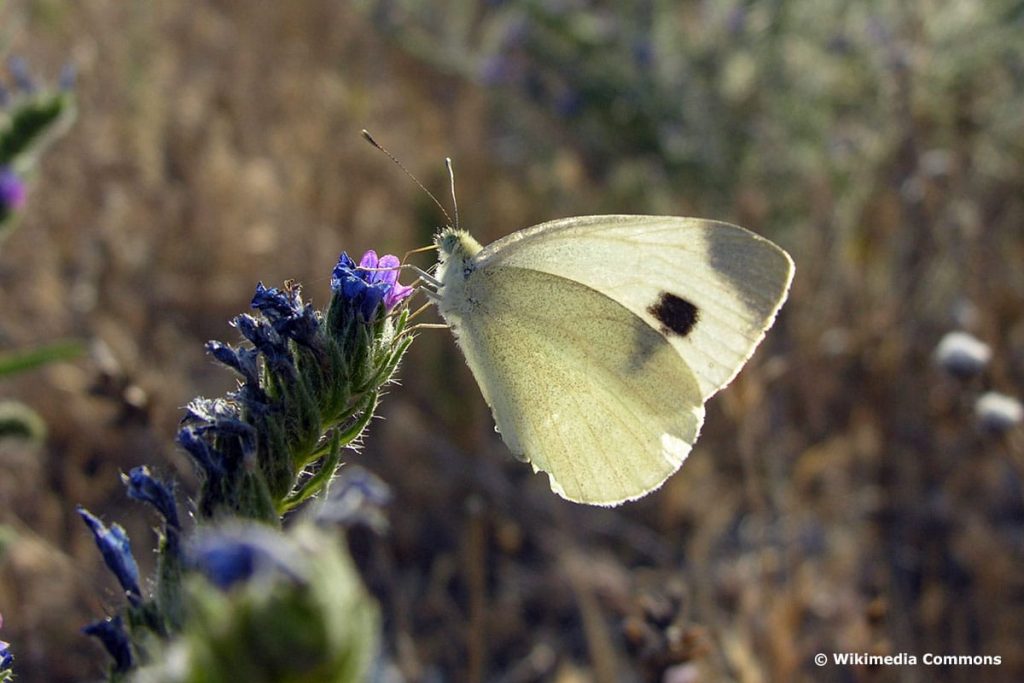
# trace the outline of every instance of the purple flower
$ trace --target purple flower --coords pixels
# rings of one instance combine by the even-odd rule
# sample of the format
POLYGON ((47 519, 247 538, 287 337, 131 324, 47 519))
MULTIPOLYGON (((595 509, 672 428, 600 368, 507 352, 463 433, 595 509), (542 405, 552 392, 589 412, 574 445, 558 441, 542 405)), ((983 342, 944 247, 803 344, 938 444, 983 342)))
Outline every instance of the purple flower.
POLYGON ((36 89, 36 85, 29 68, 27 60, 19 56, 9 58, 7 66, 17 88, 27 94, 33 93, 36 89))
POLYGON ((108 567, 115 575, 133 605, 141 604, 142 595, 139 585, 139 570, 130 548, 130 542, 123 528, 116 523, 107 528, 102 521, 80 506, 76 509, 92 532, 96 543, 108 567))
POLYGON ((368 250, 360 260, 359 270, 367 270, 369 274, 369 283, 374 284, 384 283, 389 287, 384 299, 386 309, 390 311, 399 303, 412 294, 414 288, 400 285, 397 281, 400 265, 400 261, 396 255, 386 255, 378 259, 376 251, 368 250))
POLYGON ((491 86, 497 86, 511 81, 509 62, 504 56, 499 55, 495 55, 487 58, 480 67, 479 72, 479 76, 484 85, 491 86))
POLYGON ((381 479, 371 472, 356 465, 346 465, 334 480, 327 496, 316 512, 316 520, 323 523, 335 523, 347 526, 365 525, 374 530, 383 532, 386 528, 388 522, 382 509, 390 503, 392 496, 389 486, 381 479))
POLYGON ((18 210, 24 205, 26 197, 26 188, 24 183, 13 170, 7 167, 0 167, 0 213, 18 210))
POLYGON ((59 76, 58 83, 61 90, 68 91, 73 90, 77 79, 77 67, 72 63, 66 63, 62 68, 59 76))
POLYGON ((342 253, 332 275, 332 289, 358 308, 365 322, 373 319, 380 304, 383 303, 386 311, 390 311, 402 301, 412 294, 413 288, 400 285, 397 281, 400 262, 396 256, 389 255, 379 258, 374 250, 370 250, 363 255, 358 266, 346 253, 342 253))

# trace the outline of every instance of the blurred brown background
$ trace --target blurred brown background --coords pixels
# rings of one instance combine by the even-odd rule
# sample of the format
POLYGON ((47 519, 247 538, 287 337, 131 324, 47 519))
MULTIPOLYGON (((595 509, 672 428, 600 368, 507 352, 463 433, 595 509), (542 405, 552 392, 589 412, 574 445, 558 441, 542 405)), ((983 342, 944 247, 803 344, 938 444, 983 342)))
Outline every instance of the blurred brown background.
POLYGON ((89 341, 89 356, 6 381, 2 392, 39 410, 50 428, 44 447, 2 444, 0 607, 21 682, 98 679, 106 656, 76 630, 121 601, 73 507, 80 503, 127 528, 143 569, 152 565, 153 518, 124 496, 118 473, 148 462, 194 486, 188 462, 171 444, 183 404, 196 395, 217 396, 235 383, 203 354, 203 341, 237 339, 226 321, 246 309, 255 283, 297 279, 316 305, 328 299, 330 270, 340 250, 400 253, 427 243, 443 217, 400 172, 358 138, 366 126, 441 198, 448 192, 442 158, 454 158, 463 222, 483 243, 548 218, 595 213, 665 213, 733 220, 775 240, 793 254, 798 270, 788 305, 751 363, 710 405, 704 433, 682 471, 651 497, 610 511, 566 504, 507 454, 447 332, 424 332, 414 345, 361 453, 350 458, 376 472, 395 489, 388 537, 354 534, 353 549, 385 613, 384 663, 408 681, 1011 681, 1024 679, 1024 519, 1022 434, 980 429, 972 404, 987 389, 1020 395, 1024 376, 1024 7, 1019 1, 789 2, 564 2, 158 2, 10 0, 0 4, 0 50, 26 57, 36 73, 54 80, 64 62, 77 64, 79 119, 41 164, 22 223, 0 251, 1 343, 15 349, 69 336, 89 341), (815 667, 813 654, 838 652, 1001 655, 999 667, 815 667), (938 339, 958 328, 991 344, 995 357, 983 374, 962 383, 932 362, 938 339))

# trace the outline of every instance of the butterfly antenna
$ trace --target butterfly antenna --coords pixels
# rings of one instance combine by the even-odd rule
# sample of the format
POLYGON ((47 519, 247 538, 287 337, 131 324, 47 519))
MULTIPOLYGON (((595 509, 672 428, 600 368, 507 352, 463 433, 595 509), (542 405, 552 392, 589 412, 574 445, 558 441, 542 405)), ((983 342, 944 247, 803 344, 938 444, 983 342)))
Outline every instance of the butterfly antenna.
POLYGON ((459 214, 456 196, 454 174, 452 161, 450 157, 446 157, 446 166, 449 174, 450 182, 451 196, 453 203, 453 205, 455 220, 454 228, 459 229, 459 214))
POLYGON ((383 153, 405 173, 420 189, 424 191, 439 208, 446 219, 451 224, 452 220, 447 211, 434 195, 391 153, 374 139, 367 130, 363 129, 361 132, 363 138, 374 147, 383 153))

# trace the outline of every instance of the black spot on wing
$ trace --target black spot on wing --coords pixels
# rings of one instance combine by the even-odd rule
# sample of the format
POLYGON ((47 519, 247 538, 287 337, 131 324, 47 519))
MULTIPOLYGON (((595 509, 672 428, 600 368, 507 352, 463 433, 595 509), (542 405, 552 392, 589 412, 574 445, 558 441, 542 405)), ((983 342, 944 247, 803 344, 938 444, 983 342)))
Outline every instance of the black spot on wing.
POLYGON ((646 310, 657 319, 662 325, 661 331, 666 335, 672 333, 685 337, 690 333, 699 320, 699 310, 694 304, 673 294, 662 291, 655 303, 646 310))

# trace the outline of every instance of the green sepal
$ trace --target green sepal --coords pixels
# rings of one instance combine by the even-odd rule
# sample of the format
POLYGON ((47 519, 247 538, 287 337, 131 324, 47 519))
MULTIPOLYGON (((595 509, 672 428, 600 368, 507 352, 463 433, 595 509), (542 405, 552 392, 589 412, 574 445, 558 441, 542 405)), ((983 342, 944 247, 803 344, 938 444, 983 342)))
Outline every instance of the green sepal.
POLYGON ((37 442, 41 442, 45 438, 46 432, 46 426, 44 420, 32 409, 20 402, 12 400, 0 401, 0 439, 7 438, 14 438, 37 442))
POLYGON ((14 104, 8 120, 0 131, 0 165, 11 165, 17 168, 21 165, 21 159, 36 155, 49 141, 61 134, 74 119, 75 109, 73 95, 65 92, 52 92, 21 99, 14 104))
POLYGON ((311 476, 284 499, 278 507, 279 514, 283 515, 296 507, 306 500, 316 495, 327 486, 341 462, 341 456, 342 444, 339 432, 335 431, 331 438, 329 451, 320 464, 318 471, 311 476))

